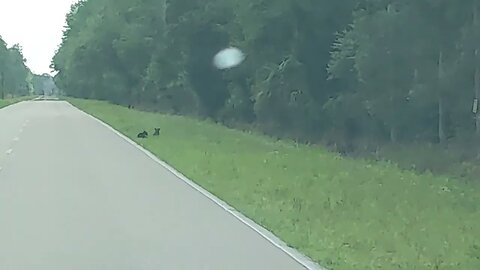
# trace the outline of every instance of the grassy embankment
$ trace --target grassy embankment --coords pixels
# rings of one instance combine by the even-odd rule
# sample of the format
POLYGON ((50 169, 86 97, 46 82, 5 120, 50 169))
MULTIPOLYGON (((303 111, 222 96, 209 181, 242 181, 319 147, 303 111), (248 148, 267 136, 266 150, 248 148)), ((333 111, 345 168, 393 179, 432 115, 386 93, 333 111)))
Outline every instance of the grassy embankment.
POLYGON ((443 177, 401 170, 392 164, 342 158, 319 147, 300 145, 286 141, 276 141, 270 138, 229 129, 212 123, 179 116, 171 116, 137 111, 103 102, 68 99, 72 104, 101 119, 139 143, 208 190, 273 232, 289 244, 330 269, 463 269, 467 270, 480 269, 480 190, 474 186, 443 177), (162 127, 162 136, 140 140, 135 137, 139 131, 146 129, 152 132, 154 127, 162 127))

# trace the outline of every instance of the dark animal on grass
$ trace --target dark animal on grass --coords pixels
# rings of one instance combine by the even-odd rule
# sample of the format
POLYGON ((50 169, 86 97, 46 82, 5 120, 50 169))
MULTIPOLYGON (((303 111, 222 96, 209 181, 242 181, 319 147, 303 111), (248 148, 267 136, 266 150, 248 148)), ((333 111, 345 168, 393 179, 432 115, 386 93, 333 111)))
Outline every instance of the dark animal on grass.
POLYGON ((153 136, 159 136, 160 134, 160 128, 154 128, 155 131, 154 132, 153 136))
POLYGON ((147 138, 148 137, 148 133, 145 131, 142 132, 137 135, 137 138, 147 138))

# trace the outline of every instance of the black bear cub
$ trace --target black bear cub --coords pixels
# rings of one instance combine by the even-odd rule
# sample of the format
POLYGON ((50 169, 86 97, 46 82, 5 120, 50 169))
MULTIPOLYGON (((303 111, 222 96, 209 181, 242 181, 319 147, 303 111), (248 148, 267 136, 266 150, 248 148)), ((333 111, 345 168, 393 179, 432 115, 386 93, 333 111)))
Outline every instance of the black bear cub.
POLYGON ((145 131, 142 132, 137 135, 137 138, 147 138, 148 137, 148 133, 145 131))

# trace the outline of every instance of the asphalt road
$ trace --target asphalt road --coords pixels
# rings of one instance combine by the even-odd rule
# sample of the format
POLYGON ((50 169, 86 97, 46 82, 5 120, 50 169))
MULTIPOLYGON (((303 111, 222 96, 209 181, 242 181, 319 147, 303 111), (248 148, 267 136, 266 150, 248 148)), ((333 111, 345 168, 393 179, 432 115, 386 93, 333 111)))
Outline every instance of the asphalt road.
POLYGON ((172 173, 104 126, 64 101, 29 101, 0 109, 0 270, 162 270, 232 269, 252 270, 257 269, 288 270, 307 269, 299 263, 213 202, 183 182, 172 173))

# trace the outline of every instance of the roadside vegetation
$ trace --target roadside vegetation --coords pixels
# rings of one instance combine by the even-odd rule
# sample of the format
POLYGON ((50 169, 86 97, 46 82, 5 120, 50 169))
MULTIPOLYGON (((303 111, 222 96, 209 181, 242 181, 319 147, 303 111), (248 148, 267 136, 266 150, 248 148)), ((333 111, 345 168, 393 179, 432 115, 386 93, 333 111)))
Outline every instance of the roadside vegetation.
POLYGON ((2 38, 0 32, 0 108, 21 101, 33 98, 33 95, 41 95, 46 88, 45 81, 49 80, 50 84, 50 88, 54 88, 51 84, 54 84, 52 76, 47 74, 39 75, 33 74, 26 64, 26 60, 23 55, 22 48, 18 43, 9 47, 5 41, 2 38))
POLYGON ((68 96, 105 100, 139 109, 205 117, 235 128, 252 127, 273 137, 294 139, 301 142, 318 143, 347 156, 393 161, 403 168, 442 175, 447 174, 463 181, 477 181, 480 164, 480 44, 478 34, 480 27, 480 0, 456 1, 332 0, 215 0, 193 1, 149 0, 100 0, 77 2, 68 15, 62 43, 53 60, 52 66, 57 72, 55 82, 68 96), (235 45, 247 55, 246 61, 233 70, 219 71, 212 66, 212 58, 220 49, 235 45))
POLYGON ((21 96, 23 97, 12 98, 4 99, 0 99, 0 108, 2 108, 19 102, 29 100, 34 98, 36 96, 21 96))

